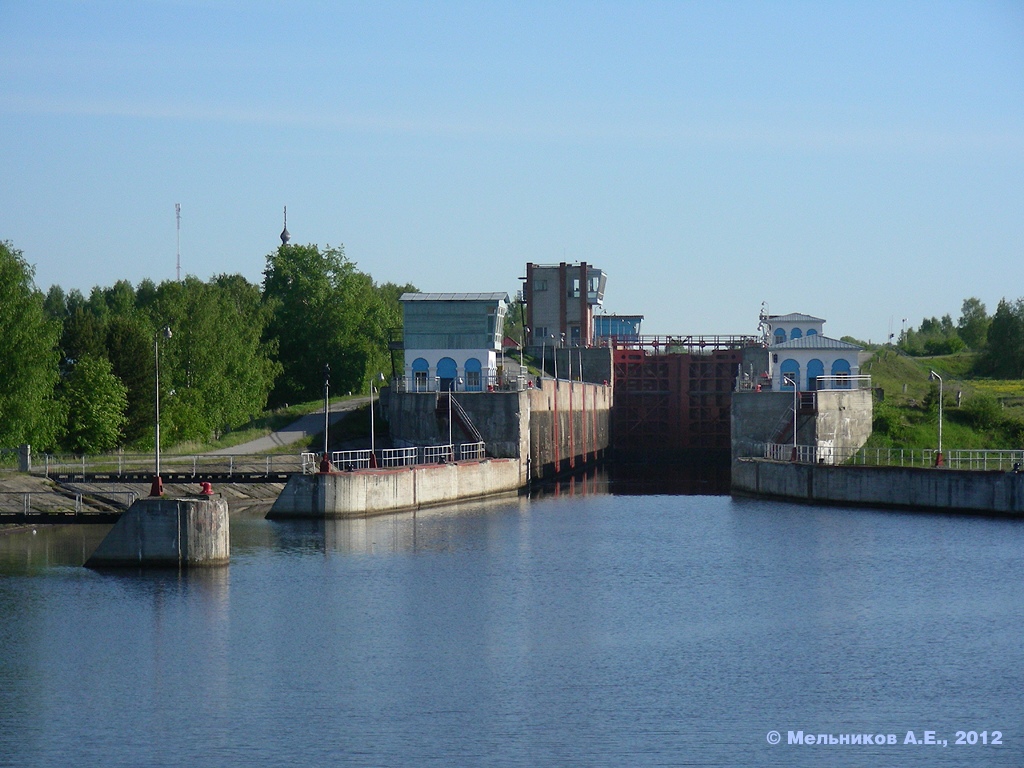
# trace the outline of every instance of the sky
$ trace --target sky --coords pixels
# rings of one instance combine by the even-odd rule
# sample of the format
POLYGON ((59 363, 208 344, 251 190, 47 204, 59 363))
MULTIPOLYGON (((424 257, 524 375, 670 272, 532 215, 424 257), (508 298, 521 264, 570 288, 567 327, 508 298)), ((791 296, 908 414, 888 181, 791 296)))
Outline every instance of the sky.
POLYGON ((993 314, 1000 299, 1024 298, 1024 2, 600 2, 265 2, 261 0, 54 2, 50 0, 0 0, 0 237, 22 251, 43 291, 175 279, 178 251, 183 275, 239 274, 260 283, 267 256, 279 246, 285 205, 293 243, 338 246, 377 282, 410 283, 425 291, 517 291, 527 263, 587 262, 608 273, 605 312, 643 315, 646 334, 754 334, 763 302, 772 314, 802 312, 827 319, 825 334, 879 342, 928 316, 959 315, 963 299, 977 296, 993 314))

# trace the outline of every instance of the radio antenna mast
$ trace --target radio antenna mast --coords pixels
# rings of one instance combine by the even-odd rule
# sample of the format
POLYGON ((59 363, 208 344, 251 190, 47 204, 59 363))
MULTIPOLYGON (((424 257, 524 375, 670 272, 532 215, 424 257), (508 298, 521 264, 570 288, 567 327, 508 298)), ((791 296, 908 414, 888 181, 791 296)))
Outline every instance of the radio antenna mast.
POLYGON ((181 282, 180 245, 180 222, 181 218, 180 213, 180 203, 175 203, 176 217, 177 236, 176 257, 176 271, 177 281, 181 282))

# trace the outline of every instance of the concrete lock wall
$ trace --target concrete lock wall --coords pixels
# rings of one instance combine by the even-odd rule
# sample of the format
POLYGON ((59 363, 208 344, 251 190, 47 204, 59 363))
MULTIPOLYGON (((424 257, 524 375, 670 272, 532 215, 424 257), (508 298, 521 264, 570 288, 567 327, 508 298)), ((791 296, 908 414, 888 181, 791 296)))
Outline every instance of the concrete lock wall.
MULTIPOLYGON (((489 456, 501 458, 523 458, 521 484, 525 484, 529 478, 543 478, 602 456, 608 447, 612 386, 545 379, 533 387, 519 392, 457 392, 455 397, 483 436, 489 456)), ((448 431, 436 414, 436 395, 432 393, 392 393, 388 405, 390 434, 396 446, 448 444, 448 431)), ((456 442, 464 441, 465 437, 456 423, 451 431, 456 442)))
POLYGON ((228 563, 230 558, 228 504, 223 498, 147 498, 136 501, 121 517, 86 563, 86 567, 188 567, 222 565, 228 563))
POLYGON ((732 488, 735 493, 813 503, 855 505, 1024 516, 1024 474, 929 468, 842 466, 788 463, 757 459, 741 459, 732 464, 732 488))
POLYGON ((483 461, 459 462, 448 464, 308 475, 293 475, 266 517, 270 519, 340 517, 372 515, 447 503, 459 500, 517 491, 521 486, 519 459, 491 459, 483 461))
MULTIPOLYGON (((848 452, 859 449, 871 435, 873 416, 873 393, 869 390, 824 390, 816 392, 816 410, 813 416, 798 414, 797 444, 848 452)), ((742 457, 763 456, 764 444, 776 440, 776 432, 784 419, 792 419, 794 397, 792 392, 743 392, 733 392, 731 414, 732 448, 733 461, 742 457)), ((786 442, 792 441, 792 432, 787 432, 786 442)))
POLYGON ((545 379, 541 388, 530 391, 530 456, 532 477, 536 479, 544 478, 603 457, 609 445, 612 386, 545 379))

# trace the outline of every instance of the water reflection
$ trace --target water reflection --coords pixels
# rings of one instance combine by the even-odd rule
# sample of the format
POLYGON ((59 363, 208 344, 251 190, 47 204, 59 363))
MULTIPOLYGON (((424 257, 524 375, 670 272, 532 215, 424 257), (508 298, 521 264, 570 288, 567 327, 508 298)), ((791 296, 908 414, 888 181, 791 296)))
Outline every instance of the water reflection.
POLYGON ((112 527, 108 525, 83 525, 40 526, 11 533, 0 534, 0 574, 26 574, 39 573, 53 567, 82 565, 93 552, 112 527))

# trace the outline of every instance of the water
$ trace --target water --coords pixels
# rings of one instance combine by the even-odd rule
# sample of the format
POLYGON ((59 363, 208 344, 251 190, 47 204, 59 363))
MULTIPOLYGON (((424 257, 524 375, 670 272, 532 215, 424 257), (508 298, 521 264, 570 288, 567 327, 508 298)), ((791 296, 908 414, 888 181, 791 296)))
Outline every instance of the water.
POLYGON ((1021 573, 1024 524, 996 519, 817 508, 713 496, 621 496, 604 494, 600 482, 575 485, 576 494, 485 503, 349 522, 265 522, 257 513, 232 517, 232 565, 204 572, 97 573, 78 567, 104 532, 85 526, 0 537, 0 766, 212 766, 1024 766, 1024 591, 1021 573), (895 734, 896 745, 788 745, 788 731, 809 734, 895 734), (949 746, 903 744, 909 730, 921 741, 930 730, 949 746), (975 744, 954 745, 957 730, 976 733, 975 744), (769 732, 780 731, 782 744, 768 744, 769 732), (1002 744, 981 745, 998 731, 1002 744))

